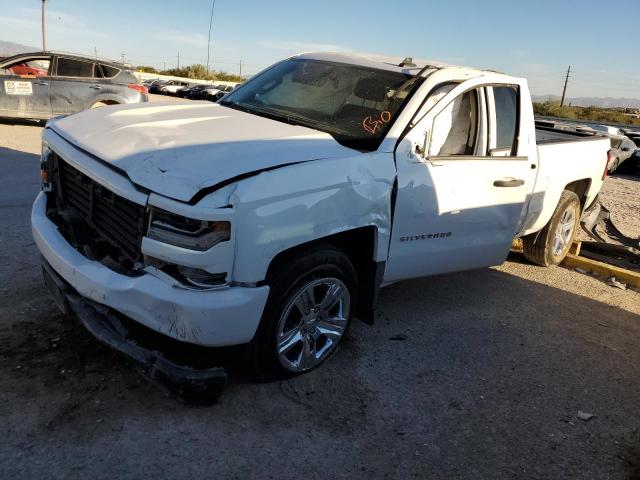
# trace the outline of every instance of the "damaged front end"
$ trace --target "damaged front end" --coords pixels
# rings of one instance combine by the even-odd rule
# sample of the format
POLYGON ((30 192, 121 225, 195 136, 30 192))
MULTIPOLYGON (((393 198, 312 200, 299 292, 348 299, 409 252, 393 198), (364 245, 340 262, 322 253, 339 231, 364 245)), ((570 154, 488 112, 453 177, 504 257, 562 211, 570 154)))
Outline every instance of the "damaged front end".
POLYGON ((201 368, 182 364, 169 358, 166 352, 162 352, 157 349, 157 344, 175 345, 177 341, 165 337, 162 342, 156 342, 154 348, 147 347, 141 339, 139 329, 132 329, 121 315, 110 308, 92 301, 80 295, 52 269, 50 265, 43 259, 42 266, 45 282, 55 301, 64 314, 73 313, 93 336, 106 345, 122 354, 130 360, 141 374, 153 382, 167 389, 181 400, 190 403, 206 405, 216 403, 228 378, 223 367, 201 368))

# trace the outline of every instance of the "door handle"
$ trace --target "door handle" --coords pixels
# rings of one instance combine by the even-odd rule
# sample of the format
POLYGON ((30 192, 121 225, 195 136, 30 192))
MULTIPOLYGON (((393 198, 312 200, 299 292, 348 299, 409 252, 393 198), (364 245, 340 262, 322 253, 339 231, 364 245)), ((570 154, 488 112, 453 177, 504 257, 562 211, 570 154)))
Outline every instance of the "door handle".
POLYGON ((48 85, 48 82, 40 81, 35 82, 36 85, 48 85))
POLYGON ((493 184, 496 187, 516 187, 524 185, 525 181, 521 179, 509 178, 505 178, 507 179, 502 179, 494 181, 493 184))
POLYGON ((97 85, 93 85, 88 88, 90 88, 96 90, 101 90, 101 87, 97 85))

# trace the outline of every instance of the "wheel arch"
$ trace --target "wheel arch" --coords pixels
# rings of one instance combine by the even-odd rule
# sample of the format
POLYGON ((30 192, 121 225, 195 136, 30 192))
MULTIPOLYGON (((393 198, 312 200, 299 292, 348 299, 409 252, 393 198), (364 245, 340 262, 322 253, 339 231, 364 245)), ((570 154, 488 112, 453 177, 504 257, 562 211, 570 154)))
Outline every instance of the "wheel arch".
POLYGON ((583 179, 577 180, 570 183, 565 186, 563 189, 575 193, 580 201, 581 207, 581 213, 588 206, 585 205, 590 188, 591 184, 591 178, 585 178, 583 179))
POLYGON ((372 225, 349 230, 323 237, 289 248, 278 253, 271 261, 267 269, 266 282, 269 283, 277 269, 295 256, 302 255, 311 248, 315 248, 323 244, 330 245, 344 253, 352 263, 357 273, 358 279, 358 300, 354 312, 357 317, 366 323, 372 324, 379 290, 383 277, 385 266, 385 261, 376 261, 375 255, 378 239, 378 228, 372 225))
POLYGON ((101 94, 103 95, 98 95, 91 99, 90 103, 88 108, 90 108, 97 103, 102 102, 108 105, 122 104, 127 103, 126 99, 117 95, 111 94, 101 94))

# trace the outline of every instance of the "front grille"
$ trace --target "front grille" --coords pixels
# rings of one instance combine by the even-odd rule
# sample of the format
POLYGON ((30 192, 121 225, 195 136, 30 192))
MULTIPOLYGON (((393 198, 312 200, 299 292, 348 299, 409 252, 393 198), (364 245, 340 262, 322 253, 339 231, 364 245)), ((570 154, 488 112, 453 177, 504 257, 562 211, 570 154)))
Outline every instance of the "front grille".
POLYGON ((145 208, 114 193, 96 182, 57 156, 57 198, 59 206, 58 210, 67 209, 72 211, 75 219, 79 219, 100 241, 105 241, 117 249, 125 259, 134 262, 141 260, 141 241, 144 234, 145 214, 145 208))

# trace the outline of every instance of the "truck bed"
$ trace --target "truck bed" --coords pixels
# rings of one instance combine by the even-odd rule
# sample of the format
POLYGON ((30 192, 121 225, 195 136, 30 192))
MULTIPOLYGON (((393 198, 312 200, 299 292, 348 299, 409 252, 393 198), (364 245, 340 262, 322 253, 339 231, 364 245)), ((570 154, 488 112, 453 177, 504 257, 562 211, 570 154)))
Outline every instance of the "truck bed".
POLYGON ((538 145, 552 144, 596 140, 600 140, 606 137, 602 135, 595 135, 591 133, 572 130, 561 129, 554 126, 553 122, 541 121, 535 121, 536 126, 535 130, 536 134, 536 141, 538 145))

